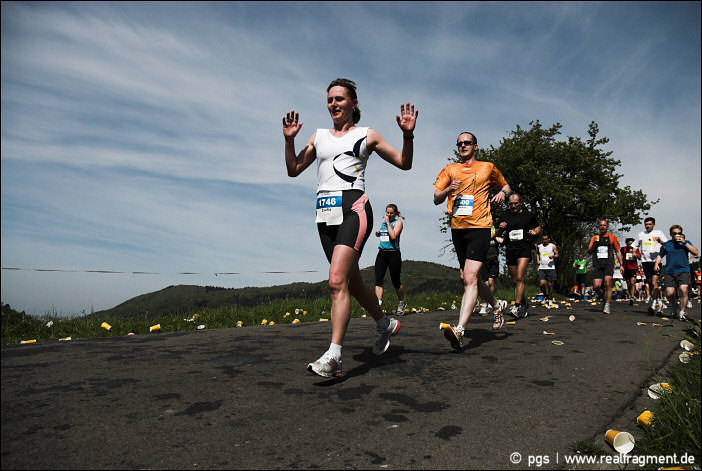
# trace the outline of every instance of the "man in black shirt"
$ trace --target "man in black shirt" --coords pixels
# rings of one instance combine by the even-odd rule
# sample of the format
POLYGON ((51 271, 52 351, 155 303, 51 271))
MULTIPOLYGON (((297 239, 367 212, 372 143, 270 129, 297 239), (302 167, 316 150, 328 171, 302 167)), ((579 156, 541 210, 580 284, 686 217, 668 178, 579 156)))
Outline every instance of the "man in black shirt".
POLYGON ((509 198, 509 213, 505 214, 497 230, 496 234, 503 237, 506 250, 506 261, 509 273, 514 286, 515 298, 515 310, 511 313, 516 317, 526 317, 528 306, 524 297, 524 280, 527 268, 530 261, 535 239, 541 231, 538 220, 531 212, 523 208, 521 197, 515 192, 509 198))

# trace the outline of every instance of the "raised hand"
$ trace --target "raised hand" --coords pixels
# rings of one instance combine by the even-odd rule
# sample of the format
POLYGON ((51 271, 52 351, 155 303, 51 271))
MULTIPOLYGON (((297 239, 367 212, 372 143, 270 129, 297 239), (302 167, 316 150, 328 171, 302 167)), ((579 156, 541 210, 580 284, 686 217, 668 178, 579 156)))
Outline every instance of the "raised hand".
POLYGON ((414 129, 416 124, 416 120, 418 116, 418 109, 416 112, 414 105, 407 102, 406 105, 404 104, 401 105, 401 115, 396 115, 396 119, 399 126, 405 134, 412 133, 414 129))
POLYGON ((293 109, 282 119, 283 125, 283 133, 286 139, 289 138, 293 138, 297 135, 301 128, 304 123, 298 123, 299 117, 299 113, 295 113, 293 109))

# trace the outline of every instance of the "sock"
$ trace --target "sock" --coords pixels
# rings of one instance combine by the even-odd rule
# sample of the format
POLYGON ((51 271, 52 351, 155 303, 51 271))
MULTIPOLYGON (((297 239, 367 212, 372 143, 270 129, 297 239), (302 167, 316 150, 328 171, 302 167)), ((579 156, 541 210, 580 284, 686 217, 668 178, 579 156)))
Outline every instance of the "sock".
POLYGON ((382 301, 380 298, 378 301, 380 306, 382 306, 382 301))
POLYGON ((457 324, 456 329, 462 336, 464 333, 464 327, 460 326, 462 325, 458 325, 457 324))
POLYGON ((342 346, 337 344, 331 343, 328 351, 332 356, 333 358, 337 359, 337 360, 341 358, 342 346))
POLYGON ((380 319, 376 321, 377 327, 381 329, 386 329, 388 328, 390 323, 390 319, 385 315, 383 315, 380 319))

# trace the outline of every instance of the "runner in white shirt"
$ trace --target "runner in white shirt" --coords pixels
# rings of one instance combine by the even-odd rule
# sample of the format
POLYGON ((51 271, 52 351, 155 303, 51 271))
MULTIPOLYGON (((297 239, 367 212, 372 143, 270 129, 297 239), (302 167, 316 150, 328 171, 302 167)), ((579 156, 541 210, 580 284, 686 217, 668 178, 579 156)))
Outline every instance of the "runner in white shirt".
POLYGON ((659 275, 653 270, 656 258, 660 252, 661 244, 668 240, 663 232, 654 228, 655 224, 655 218, 651 217, 647 217, 644 221, 645 231, 639 233, 637 239, 636 246, 641 254, 641 264, 646 282, 647 303, 651 303, 647 310, 650 315, 654 315, 661 312, 665 306, 660 298, 659 275))
POLYGON ((557 278, 555 262, 559 255, 557 246, 550 241, 550 236, 544 234, 542 237, 542 243, 537 245, 536 256, 539 264, 538 275, 540 287, 544 297, 543 304, 550 307, 552 303, 553 290, 555 282, 557 278))

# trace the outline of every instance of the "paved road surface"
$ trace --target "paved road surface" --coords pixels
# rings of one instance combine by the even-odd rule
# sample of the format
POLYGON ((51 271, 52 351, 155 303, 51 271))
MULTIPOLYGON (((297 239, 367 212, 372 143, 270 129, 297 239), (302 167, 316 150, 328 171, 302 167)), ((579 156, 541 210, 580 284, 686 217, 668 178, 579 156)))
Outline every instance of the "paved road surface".
MULTIPOLYGON (((564 468, 563 457, 577 441, 597 441, 616 419, 634 430, 637 411, 625 409, 651 384, 653 372, 679 351, 683 322, 655 320, 645 314, 645 307, 614 303, 612 315, 601 314, 601 307, 579 302, 571 309, 531 309, 530 316, 493 333, 490 318, 474 315, 469 325, 464 352, 453 352, 438 327, 441 321, 455 323, 458 311, 438 311, 401 317, 402 328, 383 357, 372 355, 375 325, 371 318, 352 319, 343 352, 344 378, 327 380, 307 372, 304 367, 327 349, 331 331, 328 323, 252 327, 2 346, 2 469, 329 469, 526 469, 528 456, 549 455, 549 463, 541 468, 564 468), (523 461, 516 465, 509 460, 513 452, 521 453, 523 461)), ((695 303, 691 316, 700 319, 699 304, 695 303)))

